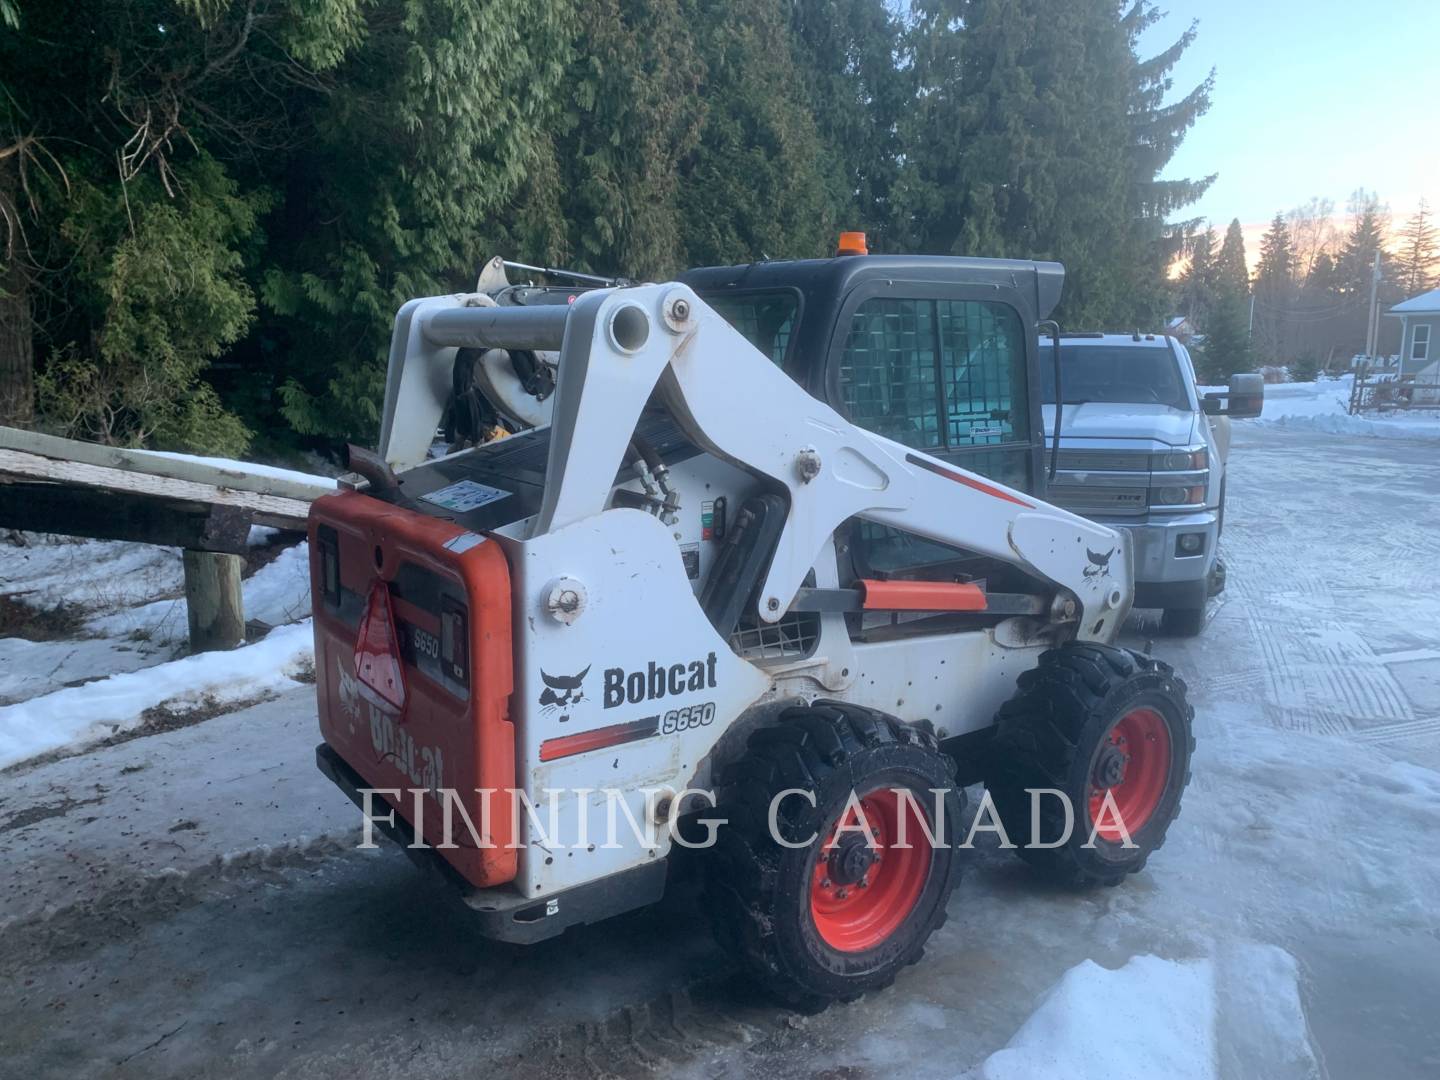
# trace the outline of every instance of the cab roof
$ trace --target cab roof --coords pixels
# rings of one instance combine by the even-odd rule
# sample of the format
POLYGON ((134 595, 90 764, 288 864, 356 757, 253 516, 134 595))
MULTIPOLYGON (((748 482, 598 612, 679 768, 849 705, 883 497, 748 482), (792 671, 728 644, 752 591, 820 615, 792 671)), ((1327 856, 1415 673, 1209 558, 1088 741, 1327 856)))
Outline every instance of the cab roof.
POLYGON ((686 271, 678 279, 701 293, 741 292, 785 288, 842 295, 855 286, 869 280, 888 279, 1009 286, 1027 295, 1033 301, 1036 319, 1045 319, 1058 304, 1063 286, 1064 268, 1057 262, 928 255, 853 255, 821 259, 764 261, 728 266, 703 267, 686 271))

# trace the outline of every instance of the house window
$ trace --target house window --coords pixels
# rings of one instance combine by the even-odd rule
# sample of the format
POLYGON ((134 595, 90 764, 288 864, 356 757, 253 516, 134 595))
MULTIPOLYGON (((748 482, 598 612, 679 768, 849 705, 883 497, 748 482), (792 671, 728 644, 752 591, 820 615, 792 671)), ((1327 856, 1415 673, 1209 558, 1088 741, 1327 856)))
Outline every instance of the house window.
POLYGON ((1426 360, 1428 356, 1428 346, 1430 341, 1431 323, 1423 323, 1415 325, 1412 341, 1411 360, 1426 360))

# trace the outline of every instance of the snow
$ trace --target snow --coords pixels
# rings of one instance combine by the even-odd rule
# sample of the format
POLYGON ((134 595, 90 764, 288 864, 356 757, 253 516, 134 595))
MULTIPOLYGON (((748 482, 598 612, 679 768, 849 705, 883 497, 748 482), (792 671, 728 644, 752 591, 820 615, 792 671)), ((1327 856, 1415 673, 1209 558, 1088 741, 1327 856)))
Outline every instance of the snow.
POLYGON ((1113 971, 1088 958, 1070 969, 1041 998, 1035 1010, 1006 1045, 966 1076, 965 1080, 1048 1080, 1056 1076, 1105 1077, 1109 1080, 1213 1080, 1243 1076, 1316 1080, 1323 1074, 1313 1049, 1300 993, 1300 970, 1293 956, 1277 946, 1243 943, 1218 946, 1215 955, 1187 960, 1171 960, 1147 954, 1135 956, 1113 971))
MULTIPOLYGON (((1356 435, 1384 438, 1440 440, 1440 410, 1422 410, 1414 412, 1369 412, 1356 416, 1348 415, 1348 407, 1353 376, 1345 376, 1338 379, 1313 382, 1266 384, 1263 414, 1259 419, 1245 423, 1316 431, 1340 435, 1356 435)), ((1225 392, 1226 387, 1199 386, 1199 394, 1214 391, 1225 392)))
POLYGON ((178 593, 183 587, 183 568, 175 549, 117 541, 81 540, 25 533, 28 546, 18 547, 7 544, 0 546, 0 594, 15 596, 33 608, 49 608, 63 603, 91 610, 113 610, 166 593, 178 593))
MULTIPOLYGON (((242 583, 243 608, 247 620, 256 620, 275 627, 310 615, 309 590, 308 543, 300 543, 286 549, 242 583)), ((87 632, 107 637, 141 636, 152 642, 182 643, 187 639, 188 629, 185 600, 181 598, 155 600, 138 606, 118 610, 90 620, 86 625, 87 632)))
POLYGON ((69 687, 0 708, 0 768, 61 748, 102 738, 137 727, 145 710, 164 703, 173 708, 253 699, 294 685, 293 675, 314 658, 311 622, 307 621, 276 629, 258 643, 230 651, 197 654, 138 671, 112 675, 78 687, 69 687))
POLYGON ((181 461, 187 461, 255 476, 286 480, 305 485, 334 489, 337 484, 333 478, 280 467, 232 459, 209 457, 167 451, 133 450, 135 454, 181 461))
POLYGON ((1408 299, 1388 309, 1388 314, 1408 314, 1420 312, 1440 312, 1440 287, 1408 299))
POLYGON ((973 1080, 1038 1080, 1057 1076, 1106 1077, 1110 1080, 1216 1080, 1215 993, 1214 965, 1210 960, 1170 961, 1147 955, 1133 958, 1119 970, 1110 971, 1088 959, 1071 969, 1044 997, 1037 1008, 1004 1049, 990 1056, 973 1075, 973 1080))

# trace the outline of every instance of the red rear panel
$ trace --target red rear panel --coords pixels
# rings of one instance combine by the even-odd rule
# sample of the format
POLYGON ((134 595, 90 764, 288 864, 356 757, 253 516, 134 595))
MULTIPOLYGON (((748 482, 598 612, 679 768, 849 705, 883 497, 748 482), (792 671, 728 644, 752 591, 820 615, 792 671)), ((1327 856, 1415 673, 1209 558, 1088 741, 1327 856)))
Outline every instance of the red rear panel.
MULTIPOLYGON (((504 793, 515 786, 515 739, 508 708, 512 689, 511 592, 508 565, 498 545, 452 523, 418 514, 353 491, 317 499, 309 516, 319 718, 322 737, 373 788, 403 790, 401 798, 384 797, 414 827, 415 789, 423 789, 421 832, 427 843, 439 846, 444 834, 439 788, 456 791, 450 840, 459 847, 438 850, 470 883, 484 888, 513 880, 517 865, 513 800, 500 794, 490 798, 482 815, 482 790, 504 793), (385 597, 371 597, 376 581, 387 595, 404 687, 397 692, 388 678, 377 693, 356 672, 357 639, 368 608, 384 616, 385 597), (462 808, 484 841, 477 846, 458 809, 462 808)), ((392 638, 371 628, 368 638, 386 648, 392 638)), ((373 669, 385 668, 367 661, 364 677, 377 683, 373 669)))

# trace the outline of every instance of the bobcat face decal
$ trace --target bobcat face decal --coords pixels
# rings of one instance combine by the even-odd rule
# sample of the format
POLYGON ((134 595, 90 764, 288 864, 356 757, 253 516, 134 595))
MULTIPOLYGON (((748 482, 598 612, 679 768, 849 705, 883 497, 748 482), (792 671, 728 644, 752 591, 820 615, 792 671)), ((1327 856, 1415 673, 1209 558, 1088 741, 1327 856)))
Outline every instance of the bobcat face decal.
POLYGON ((1084 568, 1082 572, 1084 577, 1091 578, 1109 575, 1109 563, 1116 549, 1114 548, 1103 554, 1097 553, 1087 548, 1087 554, 1090 565, 1084 568))
POLYGON ((548 715, 560 710, 559 722, 569 721, 569 709, 584 700, 583 682, 591 667, 588 666, 578 674, 567 676, 553 676, 542 669, 540 673, 545 686, 539 699, 542 713, 548 715))

